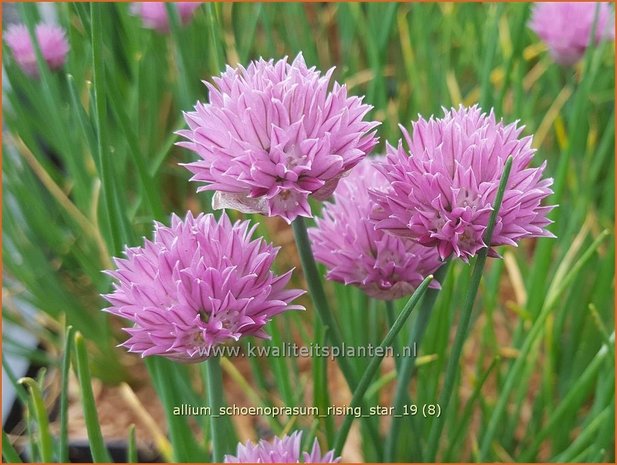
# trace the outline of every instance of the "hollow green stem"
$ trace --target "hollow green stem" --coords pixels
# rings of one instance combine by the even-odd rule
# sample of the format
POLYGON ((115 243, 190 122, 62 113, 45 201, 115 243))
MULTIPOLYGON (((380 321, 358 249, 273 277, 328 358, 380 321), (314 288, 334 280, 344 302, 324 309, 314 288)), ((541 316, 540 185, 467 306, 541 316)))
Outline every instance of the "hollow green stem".
POLYGON ((177 70, 177 75, 179 90, 179 98, 181 108, 188 109, 192 106, 190 89, 189 76, 187 71, 186 60, 184 56, 184 48, 182 42, 182 37, 181 24, 176 5, 172 3, 165 4, 169 20, 171 34, 174 39, 174 47, 177 70))
MULTIPOLYGON (((429 289, 421 305, 417 319, 409 335, 408 346, 415 344, 419 347, 428 324, 433 307, 439 293, 440 289, 429 289)), ((400 413, 408 397, 407 389, 415 370, 415 357, 403 357, 397 375, 397 383, 394 404, 394 413, 400 413)), ((393 461, 399 433, 402 422, 402 418, 393 416, 390 431, 386 438, 384 462, 389 462, 393 461)), ((450 261, 448 261, 441 266, 435 273, 435 279, 441 284, 447 273, 450 261)))
POLYGON ((118 189, 116 189, 114 172, 108 145, 109 141, 107 108, 108 102, 106 97, 104 53, 103 48, 104 39, 103 34, 104 26, 103 21, 105 4, 91 3, 92 43, 93 73, 95 108, 95 122, 97 138, 97 147, 95 159, 102 185, 103 203, 108 222, 113 255, 117 255, 121 252, 123 244, 128 244, 131 233, 128 227, 124 209, 118 197, 118 189))
POLYGON ((73 330, 72 326, 66 327, 64 352, 62 362, 60 404, 60 428, 58 444, 58 462, 65 463, 69 461, 68 452, 68 396, 69 374, 73 337, 73 330))
MULTIPOLYGON (((477 294, 488 252, 496 219, 501 205, 512 164, 511 155, 506 161, 487 228, 484 237, 484 241, 487 245, 478 255, 474 268, 463 308, 452 351, 446 370, 445 382, 438 401, 442 412, 446 412, 453 392, 463 346, 468 333, 474 301, 477 294)), ((434 421, 430 434, 426 459, 431 462, 435 461, 440 437, 445 421, 445 415, 443 415, 434 421)))
MULTIPOLYGON (((325 328, 326 336, 334 347, 343 348, 342 339, 340 330, 332 313, 325 294, 314 258, 309 239, 304 218, 298 217, 293 221, 292 226, 296 243, 312 301, 325 328)), ((349 362, 344 356, 338 356, 336 360, 351 390, 353 393, 358 385, 356 374, 349 362)), ((371 430, 370 436, 380 457, 382 452, 382 446, 379 439, 379 434, 374 425, 369 419, 366 423, 371 430)))
MULTIPOLYGON (((396 320, 396 313, 394 307, 393 301, 389 300, 385 301, 387 322, 388 324, 388 328, 391 328, 394 324, 396 320)), ((397 337, 393 342, 393 347, 395 355, 394 359, 395 363, 396 372, 400 372, 401 358, 398 354, 401 352, 399 351, 400 345, 400 341, 397 337)))
MULTIPOLYGON (((303 217, 298 217, 292 224, 295 239, 307 283, 309 288, 309 292, 315 306, 318 314, 325 327, 326 335, 330 340, 334 346, 342 347, 342 339, 340 330, 330 308, 322 285, 320 276, 315 262, 307 232, 305 221, 303 217)), ((355 374, 351 366, 344 357, 337 357, 337 361, 342 371, 350 386, 356 384, 351 380, 355 380, 355 374)))
POLYGON ((210 36, 212 47, 212 58, 214 69, 217 72, 222 71, 225 65, 225 54, 221 50, 221 23, 216 12, 217 6, 215 3, 205 3, 206 11, 208 19, 208 25, 210 29, 210 36))
POLYGON ((452 435, 449 435, 449 446, 446 453, 446 457, 451 456, 455 448, 458 444, 460 438, 465 430, 466 430, 473 412, 473 408, 482 392, 482 388, 492 372, 497 366, 500 360, 500 356, 496 356, 492 361, 488 368, 477 382, 475 386, 472 394, 465 406, 461 416, 461 420, 452 435))
POLYGON ((103 462, 110 463, 111 459, 107 449, 101 432, 99 419, 95 403, 92 387, 86 347, 85 346, 85 341, 81 333, 77 332, 75 335, 74 341, 77 363, 77 370, 81 393, 83 410, 91 453, 94 462, 103 462))
POLYGON ((38 382, 31 378, 20 378, 19 383, 28 386, 32 400, 31 404, 38 429, 38 443, 41 456, 41 461, 46 462, 51 462, 53 453, 52 440, 49 429, 48 415, 45 406, 40 386, 38 382))
POLYGON ((210 423, 211 427, 212 451, 212 462, 222 462, 224 458, 224 438, 222 429, 223 427, 222 419, 218 413, 224 402, 223 397, 223 386, 222 373, 220 365, 220 360, 217 356, 209 359, 205 362, 207 371, 207 389, 209 406, 211 410, 210 423))
POLYGON ((499 21, 504 6, 499 4, 495 6, 492 20, 487 31, 487 35, 484 46, 485 46, 484 60, 482 66, 480 78, 481 85, 480 94, 480 105, 485 108, 491 105, 492 96, 491 93, 492 88, 490 80, 490 76, 497 47, 499 31, 499 21))
POLYGON ((505 413, 509 396, 520 378, 522 370, 525 368, 529 354, 534 346, 535 341, 544 329, 544 324, 553 308, 557 303, 561 295, 571 284, 574 279, 609 233, 605 230, 598 237, 565 276, 559 283, 553 282, 548 292, 543 306, 537 318, 528 332, 517 358, 509 371, 489 420, 486 432, 481 442, 478 461, 483 461, 488 454, 499 425, 505 413))
POLYGON ((127 453, 127 463, 137 463, 138 459, 137 447, 136 442, 136 432, 135 425, 131 424, 129 428, 128 442, 127 453))
MULTIPOLYGON (((426 291, 434 276, 428 275, 410 298, 405 306, 379 346, 380 349, 372 359, 365 371, 357 387, 354 391, 350 405, 352 409, 360 405, 368 388, 378 369, 381 362, 385 355, 385 348, 391 344, 402 328, 413 310, 426 291)), ((340 455, 355 416, 350 414, 346 416, 337 436, 335 443, 335 455, 340 455)))
POLYGON ((533 443, 527 447, 521 457, 522 461, 532 461, 544 440, 548 437, 553 428, 570 412, 576 411, 584 400, 586 395, 590 389, 593 381, 597 376, 606 360, 614 347, 614 332, 608 344, 603 345, 580 376, 568 391, 561 402, 548 418, 544 427, 533 439, 533 443))

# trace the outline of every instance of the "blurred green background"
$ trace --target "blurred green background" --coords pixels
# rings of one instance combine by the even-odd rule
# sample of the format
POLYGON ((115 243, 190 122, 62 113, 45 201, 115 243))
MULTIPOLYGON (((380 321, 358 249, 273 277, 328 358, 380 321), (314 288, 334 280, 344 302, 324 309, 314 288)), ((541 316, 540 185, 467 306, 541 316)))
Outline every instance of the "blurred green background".
MULTIPOLYGON (((72 48, 65 68, 56 74, 44 69, 39 80, 23 76, 4 46, 3 141, 3 320, 25 327, 43 343, 34 351, 4 332, 3 352, 29 358, 48 367, 51 379, 61 363, 65 324, 71 324, 85 337, 93 375, 109 387, 125 381, 134 388, 151 383, 164 404, 202 398, 201 370, 160 360, 149 361, 150 379, 135 373, 143 362, 114 347, 122 340, 121 323, 100 311, 105 305, 99 294, 109 291, 109 278, 100 271, 111 266, 111 256, 120 256, 124 244, 136 245, 151 234, 153 219, 167 222, 171 212, 210 211, 210 196, 196 193, 187 170, 177 164, 195 156, 173 145, 183 124, 182 112, 208 97, 203 82, 224 69, 260 57, 277 59, 302 52, 308 64, 324 71, 336 65, 334 78, 375 107, 370 116, 382 122, 377 154, 400 137, 399 123, 407 127, 417 114, 440 116, 442 107, 478 104, 508 122, 519 120, 538 148, 534 163, 549 162, 545 174, 555 178, 553 239, 526 240, 516 249, 502 249, 503 260, 490 260, 484 275, 454 400, 443 414, 446 428, 435 457, 424 456, 431 420, 405 421, 394 455, 400 461, 552 461, 609 462, 614 460, 614 291, 615 55, 613 42, 591 48, 577 67, 563 68, 553 63, 544 46, 527 26, 531 4, 427 3, 276 3, 204 3, 186 28, 175 24, 167 36, 144 28, 126 4, 55 3, 56 20, 65 28, 72 48), (37 309, 34 317, 20 310, 26 305, 37 309)), ((292 358, 224 364, 226 380, 239 385, 245 403, 300 405, 348 400, 337 370, 316 359, 310 366, 292 358), (329 382, 330 392, 315 387, 329 382)), ((409 392, 413 403, 430 403, 436 399, 471 268, 459 262, 450 269, 421 346, 416 373, 409 392)), ((368 299, 355 289, 327 283, 345 339, 360 344, 380 341, 387 329, 382 304, 368 299)), ((174 461, 205 460, 209 434, 206 420, 193 423, 165 412, 174 461)), ((230 445, 252 433, 304 428, 330 448, 338 419, 260 419, 229 436, 230 445)), ((280 316, 268 326, 274 344, 294 340, 307 344, 322 339, 308 297, 306 313, 280 316)), ((277 261, 281 269, 299 265, 289 228, 281 220, 253 217, 261 223, 258 232, 283 248, 277 261)), ((367 439, 364 425, 345 449, 344 460, 378 461, 384 457, 367 439)), ((395 376, 392 364, 386 364, 369 392, 369 403, 390 403, 395 376)), ((20 20, 33 25, 41 19, 37 4, 14 4, 20 20)), ((144 442, 157 442, 148 431, 137 431, 144 442)), ((354 363, 359 371, 369 361, 357 358, 354 363)), ((295 272, 295 285, 304 286, 300 271, 295 272)), ((383 420, 380 428, 387 437, 390 422, 383 420)))

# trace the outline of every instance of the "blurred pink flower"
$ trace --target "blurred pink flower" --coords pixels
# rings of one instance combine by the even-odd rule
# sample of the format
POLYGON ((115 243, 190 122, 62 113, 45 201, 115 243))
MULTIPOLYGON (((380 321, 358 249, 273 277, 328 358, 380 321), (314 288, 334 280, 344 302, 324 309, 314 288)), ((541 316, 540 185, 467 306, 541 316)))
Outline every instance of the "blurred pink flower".
MULTIPOLYGON (((379 299, 392 300, 411 294, 423 279, 442 265, 436 249, 423 246, 410 239, 392 235, 375 228, 375 222, 371 217, 378 204, 369 196, 369 188, 384 192, 389 186, 384 175, 376 169, 375 162, 386 157, 366 158, 356 166, 347 177, 343 178, 334 194, 334 203, 325 203, 322 218, 316 218, 317 227, 308 229, 316 259, 327 266, 329 279, 360 287, 368 295, 379 299)), ((432 282, 433 287, 438 287, 438 283, 432 282)))
POLYGON ((302 431, 297 431, 294 433, 280 438, 276 437, 272 442, 262 440, 255 444, 250 441, 238 445, 236 456, 226 455, 224 461, 226 463, 338 463, 340 458, 334 458, 334 451, 330 451, 322 456, 320 447, 316 438, 310 453, 300 451, 302 431))
POLYGON ((268 337, 262 328, 274 316, 285 311, 303 309, 300 305, 289 304, 304 291, 284 289, 291 276, 291 271, 277 277, 270 269, 279 249, 265 243, 262 238, 251 240, 255 227, 249 229, 249 221, 232 223, 224 212, 218 223, 212 214, 201 214, 195 218, 188 212, 184 221, 173 214, 171 228, 155 222, 154 240, 145 240, 143 247, 126 248, 124 259, 115 259, 116 269, 106 272, 115 279, 113 292, 104 296, 112 305, 106 311, 130 320, 135 326, 124 329, 131 337, 122 345, 143 356, 158 355, 185 362, 196 362, 208 358, 214 346, 238 340, 244 336, 268 337))
POLYGON ((535 151, 531 146, 531 136, 519 138, 523 128, 514 123, 506 125, 501 121, 496 122, 493 112, 487 115, 477 106, 466 108, 461 106, 457 109, 445 110, 442 118, 426 120, 422 118, 412 124, 412 135, 401 127, 409 149, 405 150, 400 140, 397 147, 387 146, 387 161, 378 167, 391 186, 387 192, 373 190, 372 195, 381 208, 376 210, 374 216, 378 221, 377 227, 402 236, 413 238, 425 246, 436 247, 441 258, 445 260, 452 254, 466 261, 486 245, 483 239, 506 160, 511 155, 513 159, 511 171, 494 229, 490 246, 509 245, 517 246, 516 241, 528 237, 555 237, 544 228, 551 223, 546 214, 555 206, 542 206, 541 202, 551 194, 552 179, 542 179, 546 161, 538 168, 529 167, 535 151))
MULTIPOLYGON (((169 24, 169 20, 166 7, 164 2, 136 2, 131 5, 131 11, 136 15, 140 16, 146 28, 154 29, 161 33, 168 33, 170 29, 169 24)), ((169 2, 169 4, 176 7, 181 24, 185 25, 189 22, 195 11, 203 2, 169 2)))
MULTIPOLYGON (((41 23, 36 26, 35 33, 43 58, 51 70, 55 70, 61 68, 64 64, 70 48, 63 28, 53 25, 41 23)), ((14 58, 23 71, 29 75, 34 77, 38 76, 38 69, 35 51, 31 39, 28 29, 24 24, 11 24, 8 28, 5 37, 6 42, 12 51, 14 58)))
POLYGON ((252 62, 248 67, 227 68, 221 76, 213 79, 214 84, 207 83, 210 103, 205 104, 198 102, 194 111, 184 114, 190 129, 178 132, 188 140, 178 144, 197 153, 202 159, 185 165, 194 175, 190 180, 207 183, 197 191, 216 190, 213 202, 214 208, 233 208, 246 213, 259 213, 270 216, 280 216, 290 223, 298 216, 312 217, 308 197, 323 200, 333 192, 341 176, 352 168, 373 148, 377 141, 373 130, 379 123, 362 120, 371 107, 362 103, 360 97, 348 97, 346 87, 335 82, 330 92, 328 88, 333 68, 323 76, 313 68, 307 68, 301 53, 290 65, 285 58, 276 62, 260 60, 252 62))
POLYGON ((603 40, 614 40, 614 12, 608 3, 584 2, 548 2, 546 3, 536 3, 533 8, 532 17, 529 25, 547 45, 554 60, 558 63, 564 65, 573 65, 582 58, 590 42, 592 29, 596 12, 598 6, 598 17, 595 32, 595 44, 603 40))

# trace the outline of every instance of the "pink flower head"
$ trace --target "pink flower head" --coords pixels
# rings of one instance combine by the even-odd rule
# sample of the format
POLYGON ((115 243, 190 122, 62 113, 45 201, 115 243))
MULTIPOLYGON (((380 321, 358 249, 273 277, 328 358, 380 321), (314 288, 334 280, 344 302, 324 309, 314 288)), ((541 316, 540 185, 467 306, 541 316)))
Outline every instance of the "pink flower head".
MULTIPOLYGON (((131 5, 132 13, 141 17, 143 23, 146 28, 154 29, 161 33, 168 33, 170 28, 167 10, 164 2, 136 2, 131 5)), ((185 25, 189 22, 195 11, 203 2, 170 2, 170 4, 175 6, 181 24, 185 25)))
MULTIPOLYGON (((61 68, 65 62, 68 53, 70 48, 63 29, 57 26, 42 23, 35 26, 35 35, 44 60, 51 70, 55 70, 61 68)), ((11 24, 8 28, 5 36, 7 45, 11 48, 15 60, 25 73, 34 77, 38 76, 38 69, 35 50, 28 30, 26 26, 22 24, 11 24)))
POLYGON ((298 216, 312 217, 308 200, 309 196, 322 201, 333 192, 341 176, 357 164, 378 143, 373 130, 378 122, 367 122, 362 119, 371 108, 358 97, 348 97, 346 87, 335 82, 330 92, 328 88, 333 68, 323 76, 313 68, 307 68, 301 53, 290 65, 285 58, 276 62, 260 60, 252 62, 248 67, 227 68, 213 83, 205 83, 209 90, 210 103, 205 104, 198 102, 194 111, 184 114, 190 129, 178 132, 188 140, 179 144, 197 153, 201 159, 185 166, 194 174, 190 180, 207 183, 197 191, 216 190, 213 202, 214 209, 230 207, 246 213, 260 213, 270 216, 279 216, 290 222, 298 216))
POLYGON ((334 458, 334 451, 330 451, 322 456, 318 442, 315 438, 312 449, 310 453, 304 452, 301 454, 300 450, 302 431, 298 431, 288 436, 287 435, 282 438, 275 438, 271 443, 261 439, 256 445, 249 441, 244 444, 238 444, 237 451, 237 456, 225 455, 224 463, 338 463, 340 458, 334 458))
POLYGON ((274 316, 288 310, 304 309, 298 305, 288 305, 304 291, 284 289, 291 276, 291 271, 279 276, 273 274, 271 267, 278 250, 260 239, 251 240, 255 227, 249 229, 249 221, 231 223, 225 213, 217 222, 212 214, 194 216, 189 212, 183 220, 173 214, 171 228, 155 222, 154 240, 145 240, 143 247, 125 248, 125 259, 115 259, 116 270, 106 272, 115 279, 113 293, 103 296, 112 304, 106 311, 133 321, 134 327, 124 329, 131 336, 122 346, 143 356, 158 355, 181 361, 194 362, 207 359, 213 347, 250 335, 268 338, 262 327, 274 316))
POLYGON ((614 39, 614 13, 608 3, 582 2, 553 2, 549 3, 538 3, 534 5, 530 27, 548 45, 551 55, 556 62, 563 65, 573 65, 582 58, 590 42, 593 24, 596 14, 596 6, 598 11, 595 33, 595 43, 614 39))
MULTIPOLYGON (((388 234, 383 230, 375 229, 375 222, 372 218, 373 211, 379 207, 369 194, 369 188, 383 192, 387 190, 388 183, 384 175, 376 169, 374 160, 365 159, 355 167, 347 177, 343 178, 334 194, 335 203, 326 203, 323 212, 323 218, 316 219, 317 227, 309 229, 309 233, 316 259, 328 267, 328 279, 360 287, 371 297, 388 300, 396 299, 412 293, 425 277, 434 272, 442 264, 436 249, 425 247, 410 239, 388 234)), ((433 286, 438 287, 438 283, 434 282, 433 286)))
POLYGON ((377 227, 402 236, 413 238, 425 246, 436 247, 442 260, 453 254, 466 261, 486 245, 483 240, 506 160, 511 154, 513 161, 502 204, 497 216, 490 246, 509 245, 516 246, 516 241, 526 237, 555 237, 544 228, 551 223, 546 214, 555 206, 541 206, 541 201, 551 194, 552 179, 541 179, 546 162, 538 168, 529 167, 535 151, 531 146, 532 137, 519 137, 523 129, 515 123, 505 125, 502 121, 496 122, 493 112, 483 114, 478 106, 467 108, 444 110, 444 118, 424 120, 421 116, 412 126, 412 134, 401 128, 409 148, 408 154, 400 140, 397 147, 387 146, 387 162, 378 167, 392 186, 387 192, 375 191, 371 192, 381 209, 376 211, 377 227))

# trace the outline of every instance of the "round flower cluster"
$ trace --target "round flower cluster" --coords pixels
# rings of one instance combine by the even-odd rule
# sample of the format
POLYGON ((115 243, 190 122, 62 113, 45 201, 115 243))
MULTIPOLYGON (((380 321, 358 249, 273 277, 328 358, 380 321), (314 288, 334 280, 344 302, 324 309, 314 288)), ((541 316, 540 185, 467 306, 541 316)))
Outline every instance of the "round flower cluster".
POLYGON ((334 451, 330 451, 322 456, 320 447, 317 440, 314 441, 312 449, 310 453, 300 451, 302 432, 298 431, 290 435, 287 435, 281 438, 276 438, 271 442, 262 440, 255 444, 250 441, 238 445, 236 456, 228 455, 225 456, 225 463, 336 463, 340 461, 340 457, 334 458, 334 451))
POLYGON ((573 65, 581 59, 592 40, 591 35, 595 22, 595 28, 594 43, 597 44, 604 40, 613 40, 615 35, 614 24, 614 12, 608 3, 584 2, 548 2, 534 4, 530 28, 548 45, 551 55, 556 62, 562 65, 573 65))
MULTIPOLYGON (((161 33, 168 33, 170 29, 170 24, 166 4, 165 2, 136 2, 131 5, 131 12, 135 15, 141 17, 143 24, 146 28, 153 29, 161 33)), ((201 2, 171 2, 168 4, 175 7, 181 24, 185 25, 189 22, 195 11, 201 4, 201 2)))
POLYGON ((546 161, 538 169, 530 166, 535 150, 531 147, 532 137, 520 137, 523 127, 496 121, 493 113, 483 113, 477 106, 465 108, 447 110, 442 118, 426 120, 420 117, 412 126, 412 134, 401 128, 409 149, 404 148, 401 140, 396 147, 388 145, 386 162, 378 166, 391 187, 386 191, 373 189, 372 196, 381 208, 375 210, 374 218, 378 220, 377 227, 397 235, 411 238, 428 247, 435 247, 443 260, 453 255, 466 261, 486 245, 483 238, 487 227, 506 160, 510 155, 513 159, 511 171, 489 246, 515 245, 518 240, 528 237, 554 237, 544 228, 551 222, 546 215, 554 206, 542 206, 541 202, 552 193, 552 179, 542 179, 546 161))
MULTIPOLYGON (((58 26, 42 23, 35 26, 35 35, 43 58, 51 70, 57 70, 63 66, 70 48, 64 30, 58 26)), ((39 74, 35 50, 27 27, 23 24, 12 24, 8 27, 5 37, 6 43, 10 48, 16 62, 25 73, 31 76, 35 77, 39 74)))
POLYGON ((184 114, 190 129, 178 132, 187 140, 178 144, 197 153, 201 159, 185 165, 193 174, 191 180, 205 183, 198 191, 215 190, 214 208, 230 207, 246 213, 260 213, 270 216, 280 216, 290 223, 298 216, 312 217, 308 197, 323 201, 334 191, 340 178, 358 163, 378 143, 373 130, 378 123, 364 121, 364 117, 371 108, 358 97, 348 97, 346 87, 335 82, 331 91, 328 90, 333 68, 323 76, 313 68, 308 68, 300 53, 290 65, 286 58, 276 62, 260 60, 253 62, 247 67, 228 68, 212 83, 205 83, 209 90, 209 104, 197 103, 195 111, 184 114))
POLYGON ((108 272, 115 280, 113 293, 103 296, 112 304, 106 311, 133 321, 134 327, 124 329, 131 337, 122 345, 143 356, 158 355, 177 360, 191 362, 202 361, 210 356, 212 347, 250 335, 264 338, 268 337, 262 328, 272 317, 285 311, 303 309, 300 305, 289 304, 304 291, 284 289, 291 276, 291 271, 276 277, 271 269, 278 250, 260 238, 251 240, 255 227, 249 229, 249 221, 232 223, 224 213, 218 223, 212 214, 194 216, 189 212, 183 220, 173 214, 171 228, 156 222, 154 240, 145 240, 143 247, 125 248, 125 259, 115 259, 116 269, 108 272))
MULTIPOLYGON (((375 228, 375 221, 371 218, 378 206, 369 194, 370 188, 384 193, 389 188, 385 176, 376 169, 375 162, 383 160, 383 156, 371 159, 367 158, 355 167, 347 177, 343 178, 334 194, 334 203, 326 203, 321 218, 316 219, 317 227, 309 229, 309 235, 312 241, 315 258, 326 265, 328 269, 327 278, 346 284, 358 286, 369 296, 380 299, 392 300, 411 294, 424 278, 442 265, 436 250, 419 244, 411 239, 395 236, 375 228)), ((434 281, 432 286, 439 286, 434 281)))

